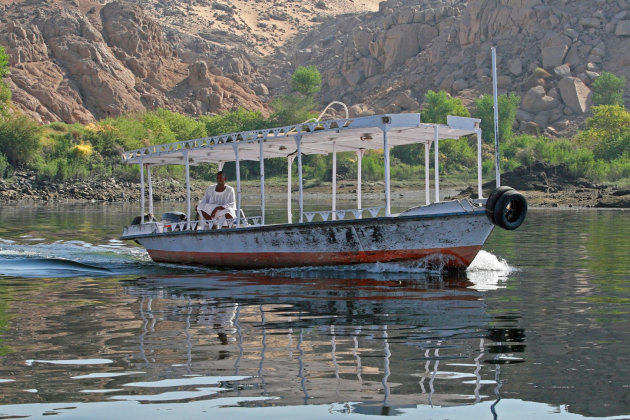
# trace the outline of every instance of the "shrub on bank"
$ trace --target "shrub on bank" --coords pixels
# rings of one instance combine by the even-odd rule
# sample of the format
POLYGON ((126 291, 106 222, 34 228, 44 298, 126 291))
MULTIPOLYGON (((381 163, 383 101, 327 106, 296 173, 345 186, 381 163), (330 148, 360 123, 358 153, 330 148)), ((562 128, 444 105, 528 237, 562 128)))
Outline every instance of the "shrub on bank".
POLYGON ((0 151, 11 165, 15 167, 25 165, 34 161, 40 150, 40 136, 42 129, 35 121, 23 115, 13 115, 0 120, 0 151))

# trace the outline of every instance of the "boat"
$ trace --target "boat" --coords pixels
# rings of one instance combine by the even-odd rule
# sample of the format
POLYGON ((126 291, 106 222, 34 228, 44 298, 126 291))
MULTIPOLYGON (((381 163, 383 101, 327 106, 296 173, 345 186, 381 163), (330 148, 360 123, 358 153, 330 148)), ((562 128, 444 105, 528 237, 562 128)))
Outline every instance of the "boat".
POLYGON ((123 163, 140 165, 141 216, 124 228, 122 239, 138 241, 154 261, 230 269, 257 269, 385 263, 419 264, 431 268, 460 270, 468 267, 496 226, 511 230, 520 227, 526 216, 527 202, 523 195, 509 187, 499 185, 486 199, 482 195, 481 132, 479 119, 449 116, 446 124, 422 124, 420 113, 403 113, 323 120, 267 129, 248 131, 145 147, 122 153, 123 163), (237 217, 221 226, 206 220, 194 220, 190 189, 190 166, 215 163, 221 170, 225 162, 235 162, 237 217), (440 200, 439 141, 446 139, 460 139, 476 135, 477 143, 477 197, 446 201, 440 200), (398 213, 391 213, 390 148, 424 143, 425 167, 425 203, 398 213), (173 219, 167 212, 161 220, 154 220, 151 168, 159 165, 184 165, 186 181, 186 213, 173 219), (301 157, 312 154, 332 155, 332 203, 330 211, 305 211, 301 157), (265 223, 265 198, 264 161, 269 158, 287 158, 287 223, 265 223), (385 200, 381 207, 362 207, 361 160, 366 150, 383 150, 385 200), (354 152, 357 156, 357 179, 356 208, 337 209, 336 158, 338 152, 354 152), (260 214, 245 217, 241 205, 240 161, 260 161, 260 214), (299 220, 292 221, 292 163, 297 160, 299 220), (430 147, 434 152, 434 200, 430 196, 430 147))

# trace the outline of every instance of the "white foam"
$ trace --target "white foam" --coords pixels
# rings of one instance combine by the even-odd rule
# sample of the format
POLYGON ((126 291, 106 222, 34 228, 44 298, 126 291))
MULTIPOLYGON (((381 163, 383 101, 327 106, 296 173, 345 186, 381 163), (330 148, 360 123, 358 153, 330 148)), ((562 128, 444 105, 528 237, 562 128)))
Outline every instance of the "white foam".
POLYGON ((500 289, 505 287, 505 281, 511 272, 515 271, 504 259, 500 259, 496 256, 486 251, 481 250, 468 268, 466 274, 469 281, 474 285, 470 287, 476 290, 483 291, 500 289))

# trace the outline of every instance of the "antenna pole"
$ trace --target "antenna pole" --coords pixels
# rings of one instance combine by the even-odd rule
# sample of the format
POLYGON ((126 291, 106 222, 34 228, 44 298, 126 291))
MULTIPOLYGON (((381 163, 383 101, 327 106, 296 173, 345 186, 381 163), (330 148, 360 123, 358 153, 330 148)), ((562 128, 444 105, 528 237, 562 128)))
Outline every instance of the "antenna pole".
POLYGON ((494 109, 494 128, 495 150, 495 159, 496 181, 496 185, 497 189, 501 185, 500 178, 500 163, 499 140, 499 132, 498 109, 498 96, 497 81, 496 58, 496 48, 492 46, 491 50, 492 56, 492 65, 493 87, 494 109))

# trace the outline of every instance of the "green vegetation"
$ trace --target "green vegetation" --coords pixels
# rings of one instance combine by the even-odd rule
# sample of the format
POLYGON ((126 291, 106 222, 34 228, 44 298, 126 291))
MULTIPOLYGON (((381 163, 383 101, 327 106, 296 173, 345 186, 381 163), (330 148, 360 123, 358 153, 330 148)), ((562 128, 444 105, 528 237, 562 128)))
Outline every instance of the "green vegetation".
POLYGON ((321 75, 315 66, 313 65, 305 67, 300 66, 293 74, 291 80, 291 87, 293 91, 300 93, 305 96, 311 96, 320 91, 321 87, 321 75))
MULTIPOLYGON (((520 103, 521 98, 517 95, 513 94, 505 94, 497 96, 499 111, 498 117, 499 121, 499 138, 500 142, 511 138, 513 134, 512 129, 516 114, 517 109, 520 103)), ((482 130, 482 137, 485 143, 490 144, 494 144, 494 101, 492 95, 484 95, 476 101, 476 110, 473 117, 481 119, 480 127, 482 130)))
POLYGON ((593 95, 593 105, 617 105, 623 107, 624 105, 623 95, 625 89, 626 81, 624 77, 620 77, 608 72, 602 72, 600 76, 594 81, 591 87, 593 95))
MULTIPOLYGON (((278 98, 272 102, 272 114, 267 118, 258 112, 239 109, 219 115, 193 118, 164 109, 107 119, 85 125, 58 123, 40 126, 24 115, 7 113, 9 100, 0 101, 4 113, 0 115, 0 177, 11 176, 15 168, 30 168, 35 170, 39 179, 58 181, 116 176, 123 179, 137 180, 139 168, 120 164, 120 153, 125 150, 201 137, 287 125, 303 122, 315 116, 313 95, 320 90, 321 76, 314 66, 298 68, 291 78, 291 86, 296 93, 278 98)), ((513 94, 499 96, 499 129, 503 155, 501 160, 502 170, 533 167, 538 160, 554 165, 568 177, 615 181, 630 178, 630 113, 618 104, 595 106, 585 130, 572 139, 553 139, 511 133, 520 98, 513 94)), ((446 177, 467 179, 474 171, 477 152, 476 137, 465 139, 440 141, 441 171, 446 177)), ((394 180, 418 179, 424 177, 424 144, 393 148, 391 155, 391 175, 394 180)), ((452 97, 445 92, 428 91, 422 111, 422 122, 445 123, 447 115, 471 116, 460 99, 452 97)), ((485 95, 477 100, 473 116, 482 119, 483 141, 483 169, 486 176, 492 176, 494 162, 491 145, 494 141, 492 96, 485 95)), ((304 156, 304 178, 316 183, 331 180, 332 158, 328 156, 304 156)), ((365 152, 362 162, 363 179, 370 181, 383 180, 383 150, 365 152)), ((337 155, 338 179, 356 179, 357 154, 346 152, 337 155)), ((616 76, 604 74, 598 79, 602 98, 615 98, 614 93, 624 89, 616 76)), ((265 166, 266 177, 286 177, 286 159, 266 159, 265 166)), ((192 177, 212 181, 217 165, 203 165, 191 168, 192 177)), ((241 179, 256 179, 259 175, 259 162, 241 162, 241 179)), ((183 168, 174 166, 156 168, 153 173, 157 177, 183 177, 183 168)), ((7 56, 0 47, 0 75, 7 72, 7 56)), ((235 179, 235 165, 229 162, 224 168, 229 179, 235 179)))
POLYGON ((20 115, 16 115, 0 119, 0 153, 4 155, 7 161, 14 166, 19 166, 28 164, 34 161, 40 150, 40 138, 41 128, 36 122, 25 116, 20 115))
POLYGON ((463 104, 461 100, 457 98, 452 98, 449 94, 444 91, 435 92, 430 90, 425 94, 425 99, 427 106, 421 110, 421 121, 427 123, 433 123, 446 124, 448 115, 470 117, 470 113, 463 104))
POLYGON ((7 107, 10 102, 11 98, 11 92, 7 85, 1 80, 8 72, 8 56, 5 51, 3 46, 0 46, 0 116, 6 116, 7 112, 7 107))

